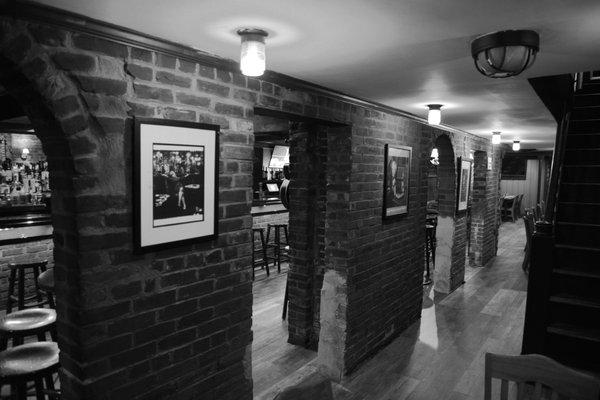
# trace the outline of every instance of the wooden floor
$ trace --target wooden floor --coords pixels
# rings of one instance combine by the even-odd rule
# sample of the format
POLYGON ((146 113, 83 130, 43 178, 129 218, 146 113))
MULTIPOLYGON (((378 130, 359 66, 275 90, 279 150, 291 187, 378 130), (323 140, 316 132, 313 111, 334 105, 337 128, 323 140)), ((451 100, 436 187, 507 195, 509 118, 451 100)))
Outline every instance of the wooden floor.
MULTIPOLYGON (((525 236, 523 224, 519 223, 505 222, 501 227, 498 255, 491 265, 483 268, 472 268, 467 271, 466 283, 450 295, 443 295, 432 290, 431 286, 424 289, 422 318, 389 345, 336 386, 336 399, 350 400, 369 399, 380 400, 421 399, 426 400, 441 399, 458 400, 483 398, 484 353, 520 354, 526 294, 526 277, 521 268, 525 236)), ((282 276, 266 281, 256 281, 254 289, 255 302, 253 358, 253 369, 255 399, 271 399, 281 390, 315 371, 315 353, 286 343, 287 336, 286 327, 280 316, 285 280, 282 276)))

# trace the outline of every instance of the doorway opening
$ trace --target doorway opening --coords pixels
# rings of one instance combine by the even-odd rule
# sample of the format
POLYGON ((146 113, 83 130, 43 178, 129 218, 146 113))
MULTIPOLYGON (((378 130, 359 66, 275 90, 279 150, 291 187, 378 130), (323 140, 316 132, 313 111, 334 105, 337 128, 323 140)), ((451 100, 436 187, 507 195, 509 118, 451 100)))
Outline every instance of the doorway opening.
POLYGON ((272 110, 255 108, 254 127, 255 141, 253 173, 253 269, 254 273, 253 294, 253 377, 255 398, 275 387, 285 385, 285 379, 317 358, 320 324, 320 299, 326 265, 326 233, 328 137, 331 133, 331 127, 341 125, 272 110))

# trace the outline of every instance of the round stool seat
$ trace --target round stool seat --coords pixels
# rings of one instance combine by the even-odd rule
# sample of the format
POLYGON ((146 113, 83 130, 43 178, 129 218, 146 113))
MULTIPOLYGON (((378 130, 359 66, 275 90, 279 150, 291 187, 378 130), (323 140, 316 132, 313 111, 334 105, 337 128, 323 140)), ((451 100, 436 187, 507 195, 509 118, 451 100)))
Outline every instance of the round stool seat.
POLYGON ((11 348, 0 353, 0 379, 8 380, 13 379, 22 379, 32 375, 43 373, 45 371, 59 366, 59 351, 57 343, 53 342, 36 342, 22 345, 11 348))
POLYGON ((52 268, 41 273, 38 278, 38 284, 39 288, 45 291, 50 292, 54 292, 54 272, 52 268))
POLYGON ((14 312, 7 315, 0 319, 0 333, 11 335, 24 335, 39 330, 47 330, 48 327, 56 322, 56 312, 54 309, 36 308, 32 308, 14 312))

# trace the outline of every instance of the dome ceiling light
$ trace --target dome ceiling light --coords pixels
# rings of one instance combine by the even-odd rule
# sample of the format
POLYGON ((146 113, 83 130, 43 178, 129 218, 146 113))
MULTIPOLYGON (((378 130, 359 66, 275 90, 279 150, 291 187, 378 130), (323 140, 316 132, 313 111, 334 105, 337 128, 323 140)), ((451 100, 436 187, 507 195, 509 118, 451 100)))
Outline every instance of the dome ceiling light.
POLYGON ((512 147, 513 151, 519 151, 520 149, 520 141, 518 140, 514 140, 513 143, 512 147))
POLYGON ((264 72, 266 67, 265 42, 265 38, 269 35, 265 30, 252 28, 245 28, 237 30, 237 34, 241 37, 240 69, 243 75, 253 77, 261 76, 264 72))
POLYGON ((512 76, 516 76, 531 66, 534 62, 539 49, 539 37, 538 33, 532 30, 507 30, 486 34, 478 37, 471 43, 471 51, 477 70, 484 75, 493 78, 503 78, 512 76))
POLYGON ((439 125, 441 122, 441 109, 442 105, 440 104, 428 104, 427 106, 429 110, 428 115, 428 123, 431 125, 439 125))

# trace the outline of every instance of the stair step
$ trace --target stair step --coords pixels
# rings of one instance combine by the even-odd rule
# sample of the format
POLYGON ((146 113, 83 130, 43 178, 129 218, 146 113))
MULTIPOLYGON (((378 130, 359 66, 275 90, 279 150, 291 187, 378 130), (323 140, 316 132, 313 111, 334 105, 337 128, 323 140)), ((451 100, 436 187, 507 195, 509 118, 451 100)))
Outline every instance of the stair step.
POLYGON ((564 165, 574 166, 572 165, 600 165, 600 148, 571 148, 567 147, 565 154, 564 165))
POLYGON ((556 225, 556 239, 557 243, 566 244, 585 246, 594 246, 600 243, 600 225, 577 223, 561 223, 556 225))
POLYGON ((585 107, 581 108, 574 108, 571 113, 571 119, 580 121, 583 120, 600 120, 600 107, 585 107))
POLYGON ((600 148, 600 134, 584 133, 586 134, 567 134, 566 149, 576 148, 600 148))
POLYGON ((569 134, 578 133, 600 133, 600 121, 596 120, 580 121, 571 119, 569 124, 569 128, 568 130, 569 134))
POLYGON ((576 95, 591 95, 600 93, 600 84, 596 83, 593 81, 587 81, 583 84, 582 88, 577 90, 576 95))
POLYGON ((600 165, 582 165, 578 166, 563 166, 563 182, 575 183, 577 182, 596 183, 600 183, 600 165))
POLYGON ((600 343, 600 330, 594 329, 587 329, 572 325, 555 323, 548 326, 547 329, 547 333, 552 333, 557 335, 566 336, 579 339, 600 343))
POLYGON ((567 182, 562 182, 559 191, 559 197, 558 195, 559 202, 571 202, 594 203, 600 199, 600 185, 582 184, 567 182))
POLYGON ((583 278, 588 279, 600 279, 600 269, 597 271, 595 271, 590 268, 590 270, 579 269, 561 268, 554 268, 552 273, 562 276, 566 276, 583 278))
POLYGON ((573 103, 575 107, 600 106, 600 93, 592 93, 594 94, 579 93, 579 92, 574 95, 573 103))
POLYGON ((588 203, 566 202, 559 202, 557 210, 557 220, 561 223, 574 223, 593 224, 600 225, 600 203, 588 203))
POLYGON ((567 293, 559 293, 561 294, 554 295, 550 297, 550 301, 555 303, 559 303, 577 306, 596 309, 600 310, 600 301, 591 299, 585 299, 577 297, 567 293))

